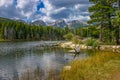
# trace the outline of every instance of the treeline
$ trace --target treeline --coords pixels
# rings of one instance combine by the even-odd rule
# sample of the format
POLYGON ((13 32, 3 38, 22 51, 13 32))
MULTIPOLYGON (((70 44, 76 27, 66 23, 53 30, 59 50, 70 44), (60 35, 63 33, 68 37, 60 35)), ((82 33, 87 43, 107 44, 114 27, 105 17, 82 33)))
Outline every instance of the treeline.
POLYGON ((9 40, 15 40, 19 39, 28 40, 61 40, 65 39, 63 37, 63 35, 65 35, 68 31, 70 31, 65 28, 64 29, 56 27, 46 26, 41 26, 29 25, 21 22, 13 21, 0 21, 0 36, 2 39, 9 40))
POLYGON ((99 28, 98 30, 96 26, 89 26, 87 27, 81 27, 73 30, 71 31, 75 31, 73 33, 78 36, 82 38, 91 37, 98 39, 99 37, 99 32, 100 34, 99 28))
POLYGON ((85 26, 87 27, 81 27, 70 29, 70 28, 66 26, 65 28, 54 27, 48 26, 36 26, 31 24, 27 24, 22 22, 15 21, 2 18, 0 18, 0 39, 9 40, 64 40, 64 35, 70 33, 72 33, 79 36, 83 38, 88 37, 92 37, 97 38, 99 37, 98 33, 99 35, 99 30, 97 30, 95 26, 89 27, 85 26))
POLYGON ((99 30, 100 34, 99 32, 99 39, 101 42, 105 42, 109 44, 118 44, 119 46, 120 42, 120 0, 89 0, 90 2, 94 4, 94 6, 93 4, 90 8, 89 6, 89 12, 91 12, 90 19, 91 17, 90 21, 88 21, 89 24, 93 24, 96 25, 99 30))
POLYGON ((99 28, 98 30, 96 26, 82 27, 80 27, 72 29, 69 29, 69 27, 62 28, 47 26, 37 26, 24 23, 16 21, 4 20, 0 20, 0 38, 6 40, 64 40, 64 35, 69 34, 67 33, 72 33, 79 36, 79 37, 84 38, 88 37, 99 38, 99 32, 100 34, 99 28))

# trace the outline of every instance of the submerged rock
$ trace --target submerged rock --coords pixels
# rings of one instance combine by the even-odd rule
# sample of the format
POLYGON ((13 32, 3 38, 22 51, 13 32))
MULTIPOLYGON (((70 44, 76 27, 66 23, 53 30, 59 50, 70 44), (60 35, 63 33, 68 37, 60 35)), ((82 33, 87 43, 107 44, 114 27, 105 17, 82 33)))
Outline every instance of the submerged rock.
POLYGON ((70 70, 71 68, 71 66, 64 66, 64 70, 70 70))

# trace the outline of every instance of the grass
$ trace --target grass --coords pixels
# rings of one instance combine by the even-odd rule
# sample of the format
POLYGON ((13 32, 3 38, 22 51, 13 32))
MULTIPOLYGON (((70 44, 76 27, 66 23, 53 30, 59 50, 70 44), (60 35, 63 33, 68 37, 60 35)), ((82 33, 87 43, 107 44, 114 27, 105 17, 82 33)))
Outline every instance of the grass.
POLYGON ((119 68, 120 68, 120 54, 118 53, 113 53, 111 52, 107 53, 109 52, 105 52, 103 53, 97 53, 93 56, 89 58, 81 60, 82 61, 78 60, 75 60, 70 63, 71 69, 69 70, 65 70, 63 69, 60 75, 61 79, 62 80, 109 80, 110 77, 113 72, 119 68))
POLYGON ((4 41, 4 40, 0 38, 0 41, 4 41))

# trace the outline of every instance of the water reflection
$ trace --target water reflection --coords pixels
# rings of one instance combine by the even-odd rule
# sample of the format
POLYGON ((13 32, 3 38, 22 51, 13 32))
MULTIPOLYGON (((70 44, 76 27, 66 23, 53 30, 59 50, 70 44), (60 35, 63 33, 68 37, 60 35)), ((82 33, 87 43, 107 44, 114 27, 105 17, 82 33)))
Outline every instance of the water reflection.
MULTIPOLYGON (((65 51, 65 50, 61 48, 51 47, 41 47, 40 45, 44 44, 44 42, 19 42, 15 43, 0 43, 0 54, 2 54, 2 56, 0 56, 0 80, 47 80, 49 78, 54 78, 58 80, 58 76, 59 72, 63 66, 64 65, 65 65, 70 61, 74 59, 74 55, 71 55, 65 51)), ((77 58, 81 58, 86 57, 86 54, 81 54, 76 57, 77 58)), ((50 42, 46 42, 46 43, 48 46, 50 42)))

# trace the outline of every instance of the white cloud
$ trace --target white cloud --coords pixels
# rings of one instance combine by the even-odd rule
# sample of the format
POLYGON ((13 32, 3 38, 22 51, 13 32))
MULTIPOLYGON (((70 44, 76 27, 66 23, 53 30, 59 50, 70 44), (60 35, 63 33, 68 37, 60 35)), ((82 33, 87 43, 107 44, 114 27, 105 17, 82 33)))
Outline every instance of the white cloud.
MULTIPOLYGON (((49 21, 47 22, 51 21, 55 21, 50 17, 50 14, 54 12, 55 11, 54 7, 50 4, 49 0, 41 0, 45 2, 44 3, 45 8, 40 9, 40 13, 41 12, 45 14, 45 16, 38 15, 35 17, 38 17, 38 19, 42 19, 44 21, 49 21)), ((35 18, 35 20, 36 20, 36 19, 35 18)))
POLYGON ((78 4, 74 6, 75 9, 79 9, 82 5, 80 4, 78 4))
POLYGON ((72 15, 68 17, 70 18, 66 20, 69 20, 67 21, 72 20, 78 20, 85 21, 90 19, 90 17, 88 16, 81 16, 83 15, 75 16, 72 15))
POLYGON ((0 15, 1 17, 14 18, 18 18, 22 19, 26 17, 33 20, 42 19, 45 21, 52 21, 63 18, 64 19, 68 20, 73 19, 88 20, 89 18, 89 14, 87 10, 87 9, 89 5, 88 2, 89 4, 88 0, 41 0, 42 1, 43 1, 45 8, 43 8, 39 9, 39 14, 36 13, 37 9, 37 6, 40 2, 40 0, 22 0, 17 0, 16 4, 13 4, 13 1, 15 0, 0 0, 0 12, 1 10, 0 15))
POLYGON ((49 0, 44 0, 45 10, 44 12, 47 14, 45 15, 49 17, 51 13, 54 9, 52 5, 50 4, 49 0))
POLYGON ((28 19, 32 17, 35 13, 37 9, 36 10, 36 6, 39 1, 40 0, 17 0, 17 3, 16 8, 20 10, 19 11, 23 17, 27 17, 28 19))
POLYGON ((74 19, 84 20, 85 21, 89 19, 89 13, 87 9, 88 9, 89 5, 89 1, 88 0, 82 1, 84 0, 77 1, 69 0, 70 3, 69 4, 66 0, 62 0, 56 1, 58 0, 51 0, 53 1, 49 0, 43 0, 47 2, 48 3, 45 3, 47 7, 46 6, 47 10, 46 12, 47 16, 48 17, 52 17, 48 19, 53 19, 53 20, 61 18, 60 17, 67 20, 71 20, 73 19, 76 20, 74 19), (48 5, 50 6, 47 6, 48 5))
POLYGON ((49 16, 43 16, 41 19, 44 21, 51 22, 53 22, 56 21, 49 16))
POLYGON ((3 7, 7 7, 13 3, 13 0, 0 0, 0 7, 5 6, 3 7))
POLYGON ((48 11, 49 11, 53 10, 53 6, 50 4, 49 0, 44 0, 45 9, 48 11))
POLYGON ((29 3, 28 0, 17 0, 17 6, 16 7, 21 9, 25 8, 25 6, 29 3))
POLYGON ((62 7, 54 10, 53 11, 52 13, 56 13, 61 12, 61 11, 66 9, 66 7, 62 7))
POLYGON ((21 15, 26 17, 29 18, 30 18, 33 13, 30 11, 25 13, 24 11, 21 11, 21 15))

